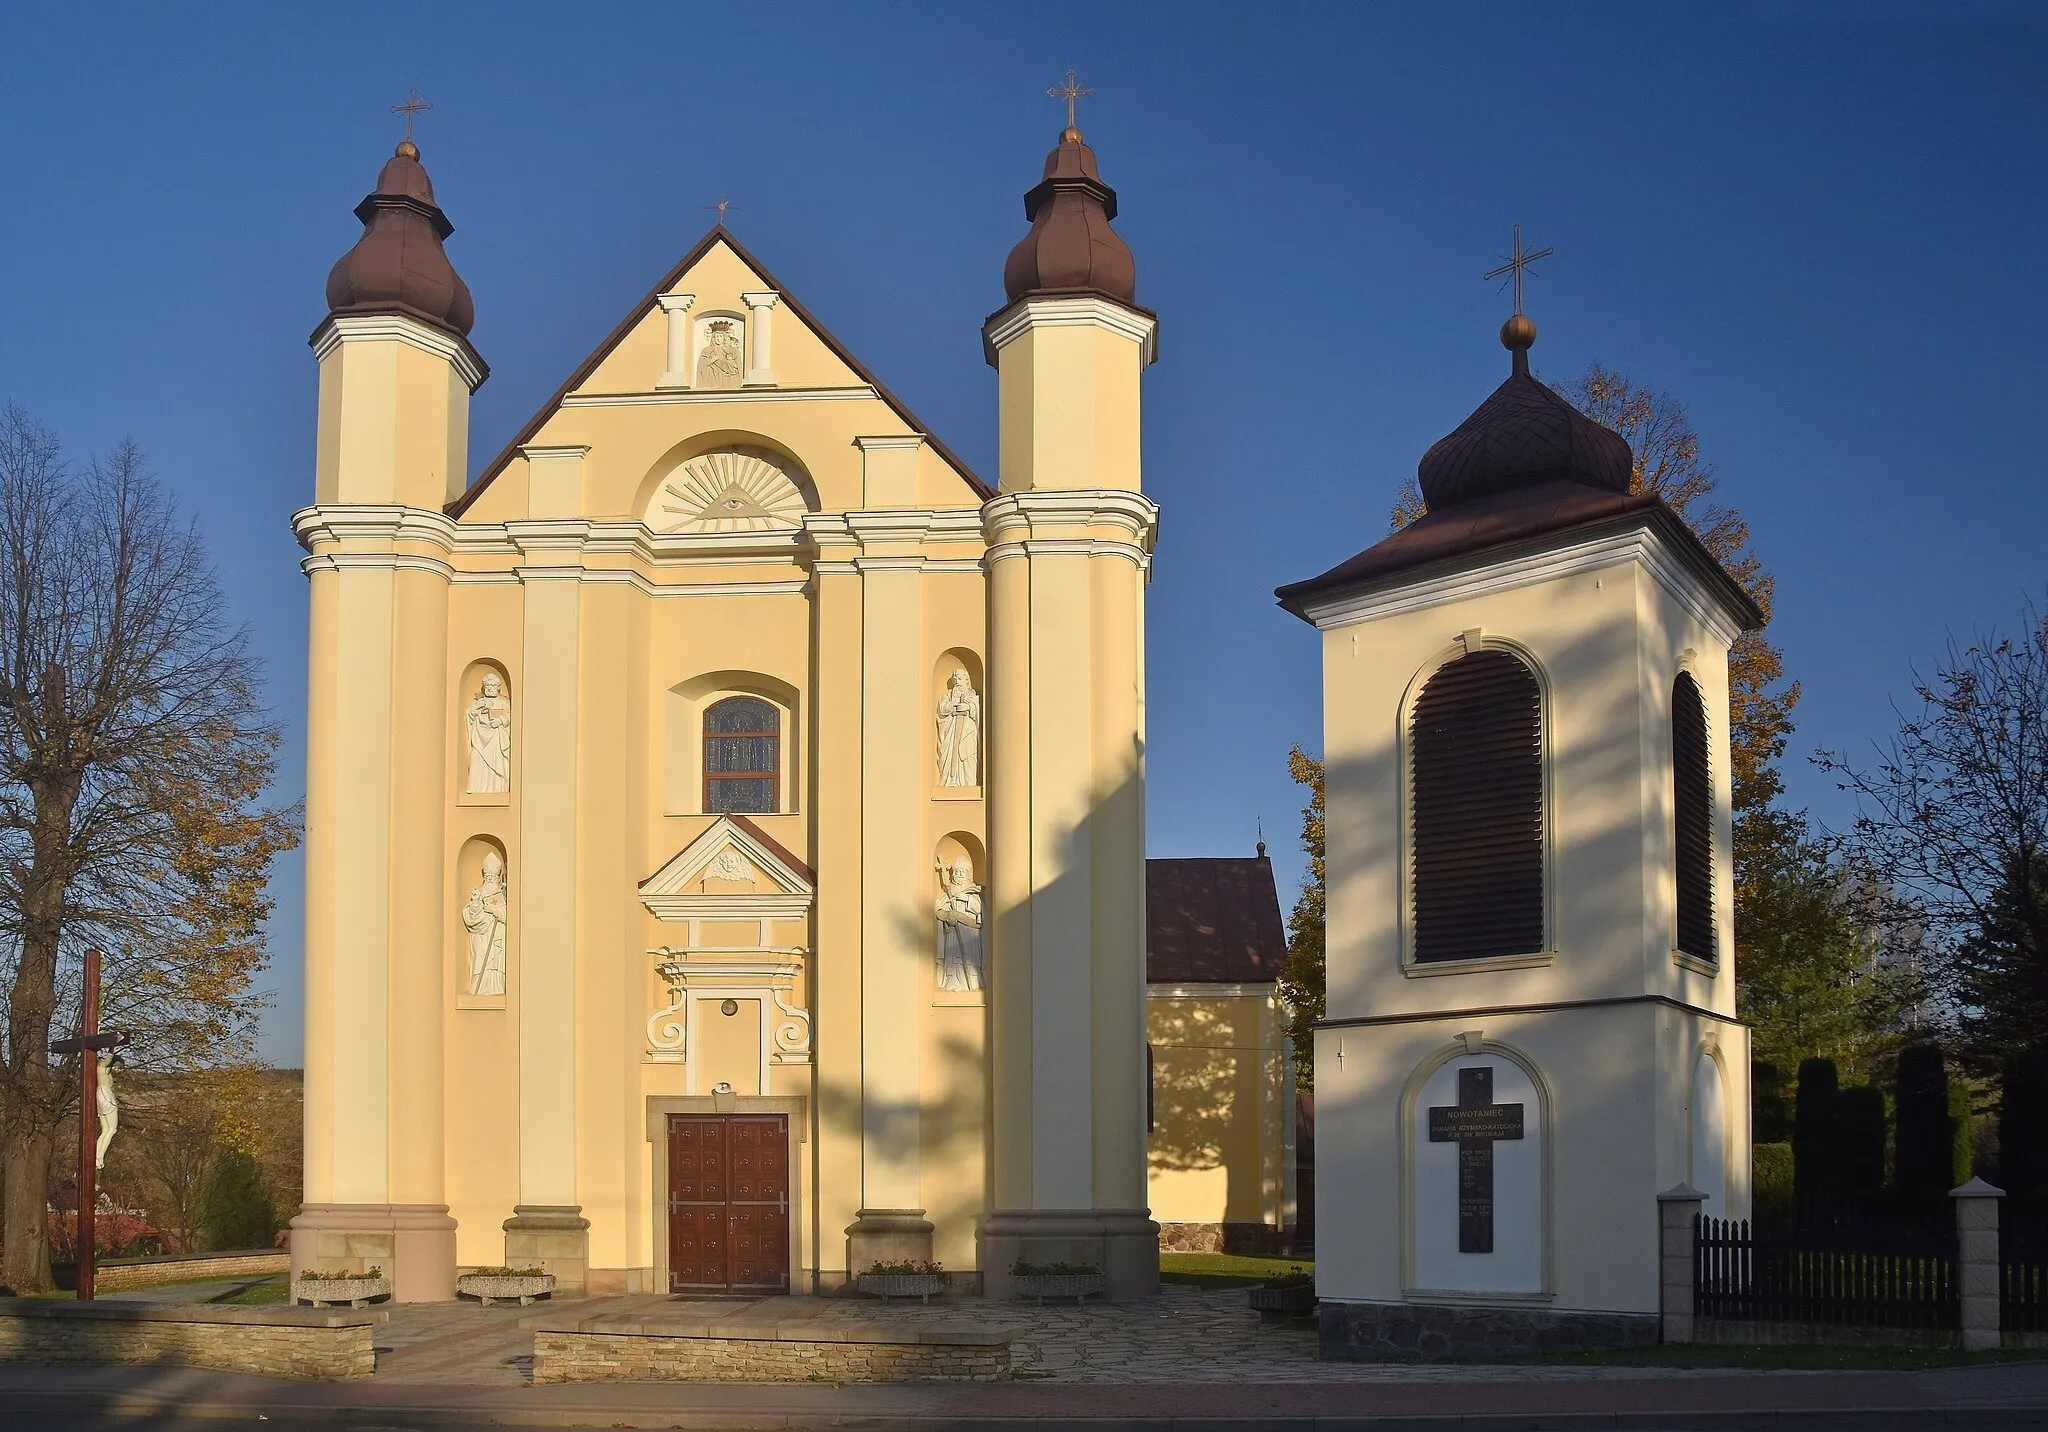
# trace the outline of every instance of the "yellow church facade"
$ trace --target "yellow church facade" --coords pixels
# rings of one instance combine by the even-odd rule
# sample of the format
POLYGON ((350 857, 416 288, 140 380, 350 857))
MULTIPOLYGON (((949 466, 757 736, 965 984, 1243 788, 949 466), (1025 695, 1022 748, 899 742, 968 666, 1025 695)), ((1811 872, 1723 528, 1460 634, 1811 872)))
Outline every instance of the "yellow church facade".
POLYGON ((666 274, 503 451, 468 481, 468 401, 488 372, 470 341, 472 301, 441 247, 451 228, 408 141, 358 210, 366 232, 328 279, 329 314, 313 335, 321 396, 313 500, 293 518, 311 587, 306 856, 306 1189, 292 1235, 294 1270, 384 1268, 400 1300, 450 1297, 459 1268, 545 1266, 565 1290, 707 1292, 828 1290, 879 1261, 935 1259, 1001 1297, 1017 1260, 1094 1263, 1122 1296, 1156 1285, 1158 1236, 1146 1193, 1143 597, 1157 515, 1139 480, 1140 380, 1156 341, 1091 152, 1070 127, 1025 204, 1034 224, 1004 270, 1008 300, 981 331, 1000 391, 1000 474, 985 483, 923 426, 721 224, 666 274))

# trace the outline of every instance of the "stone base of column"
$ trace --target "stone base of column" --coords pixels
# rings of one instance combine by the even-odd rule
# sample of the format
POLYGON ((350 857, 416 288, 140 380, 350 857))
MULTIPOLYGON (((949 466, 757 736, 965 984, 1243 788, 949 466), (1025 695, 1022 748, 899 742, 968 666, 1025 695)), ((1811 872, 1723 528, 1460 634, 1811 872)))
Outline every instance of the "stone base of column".
POLYGON ((289 1241, 292 1276, 308 1271, 363 1273, 374 1266, 392 1279, 394 1302, 446 1301, 455 1298, 457 1224, 444 1205, 379 1204, 305 1204, 291 1221, 289 1241))
POLYGON ((504 1222, 506 1267, 525 1269, 536 1266, 555 1276, 557 1292, 580 1295, 587 1290, 589 1270, 589 1221, 580 1215, 580 1206, 515 1205, 514 1216, 504 1222))
POLYGON ((926 1262, 931 1261, 934 1226, 924 1218, 924 1209, 864 1209, 857 1212, 856 1221, 845 1229, 848 1245, 847 1278, 852 1282, 877 1263, 926 1262))
POLYGON ((995 1210, 985 1220, 978 1239, 985 1297, 996 1300, 1015 1299, 1012 1266, 1019 1260, 1035 1264, 1060 1263, 1094 1265, 1108 1276, 1107 1296, 1113 1300, 1153 1296, 1159 1289, 1159 1226, 1142 1209, 1032 1210, 995 1210))

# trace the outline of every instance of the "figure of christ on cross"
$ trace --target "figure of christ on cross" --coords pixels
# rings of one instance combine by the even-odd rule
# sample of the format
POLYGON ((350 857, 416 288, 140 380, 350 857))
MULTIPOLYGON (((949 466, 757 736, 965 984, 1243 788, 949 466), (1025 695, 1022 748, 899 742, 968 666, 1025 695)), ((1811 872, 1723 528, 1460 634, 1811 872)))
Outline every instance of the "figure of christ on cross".
POLYGON ((77 1053, 80 1057, 80 1124, 75 1231, 77 1247, 76 1298, 82 1301, 95 1299, 97 1171, 99 1154, 98 1099, 99 1054, 128 1045, 132 1036, 124 1031, 100 1031, 98 1021, 100 994, 101 952, 95 948, 85 951, 80 1030, 78 1037, 51 1042, 50 1048, 53 1053, 77 1053))
POLYGON ((1523 1139, 1523 1104, 1493 1104, 1493 1066, 1459 1068, 1457 1105, 1429 1108, 1429 1141, 1458 1143, 1459 1172, 1459 1251, 1463 1253, 1492 1253, 1494 1242, 1494 1169, 1493 1142, 1523 1139))

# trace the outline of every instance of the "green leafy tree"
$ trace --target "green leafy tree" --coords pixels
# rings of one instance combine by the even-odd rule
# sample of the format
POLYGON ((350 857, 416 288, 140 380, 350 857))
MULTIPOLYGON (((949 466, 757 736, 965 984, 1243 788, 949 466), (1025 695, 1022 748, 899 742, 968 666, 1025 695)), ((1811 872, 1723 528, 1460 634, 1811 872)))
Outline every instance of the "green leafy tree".
POLYGON ((52 1033, 76 1025, 81 951, 92 944, 106 951, 103 1020, 142 1032, 129 1054, 138 1068, 197 1065, 246 1048, 263 998, 252 982, 265 961, 266 880, 272 857, 296 843, 296 812, 263 808, 280 734, 257 697, 258 670, 243 633, 222 621, 223 602, 200 537, 130 443, 80 469, 67 463, 55 438, 15 406, 0 411, 0 1002, 6 1036, 0 1056, 1 1282, 27 1294, 51 1288, 45 1213, 59 1127, 76 1106, 76 1057, 50 1058, 52 1033))
POLYGON ((277 1228, 276 1213, 250 1150, 225 1142, 214 1152, 201 1196, 200 1223, 208 1249, 246 1249, 271 1247, 277 1228))
POLYGON ((1944 1003, 1937 1012, 1947 1022, 1966 1070, 1992 1076, 2048 1037, 2048 753, 2048 621, 2030 609, 2020 635, 1991 633, 1969 644, 1951 640, 1932 677, 1914 679, 1918 709, 1902 713, 1896 734, 1878 746, 1873 763, 1859 764, 1834 751, 1816 757, 1858 801, 1858 813, 1850 832, 1853 851, 1896 890, 1904 921, 1924 929, 1937 957, 1944 1003))
POLYGON ((1310 866, 1288 921, 1288 947, 1278 975, 1279 992, 1288 1012, 1288 1031, 1295 1043, 1297 1086, 1303 1089, 1313 1089, 1313 1026, 1326 1016, 1324 765, 1295 746, 1289 753, 1289 771, 1294 780, 1310 789, 1310 801, 1303 809, 1302 842, 1310 866))

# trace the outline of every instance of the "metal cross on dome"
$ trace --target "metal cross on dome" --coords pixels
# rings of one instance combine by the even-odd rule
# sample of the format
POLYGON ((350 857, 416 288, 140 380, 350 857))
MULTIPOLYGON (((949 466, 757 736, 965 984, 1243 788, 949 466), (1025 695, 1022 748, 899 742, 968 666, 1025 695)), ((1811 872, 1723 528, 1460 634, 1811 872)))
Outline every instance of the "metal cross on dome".
POLYGON ((1554 246, 1547 246, 1535 252, 1524 252, 1521 244, 1520 227, 1517 223, 1513 228, 1512 255, 1500 256, 1507 261, 1482 275, 1482 280, 1487 282, 1507 275, 1513 286, 1514 314, 1523 314, 1522 280, 1525 270, 1535 277, 1530 267, 1533 263, 1555 254, 1554 246))
POLYGON ((1095 90, 1079 85, 1076 71, 1069 67, 1064 84, 1048 88, 1047 97, 1066 100, 1067 108, 1066 128, 1076 128, 1076 104, 1080 98, 1095 95, 1095 90))
POLYGON ((405 140, 412 143, 414 119, 418 112, 431 109, 433 105, 422 98, 417 87, 409 87, 408 101, 391 107, 392 113, 404 113, 406 122, 405 140))
POLYGON ((722 225, 725 220, 728 210, 738 210, 743 207, 728 201, 725 188, 720 187, 718 201, 714 204, 702 206, 709 211, 715 209, 718 215, 718 222, 722 225))

